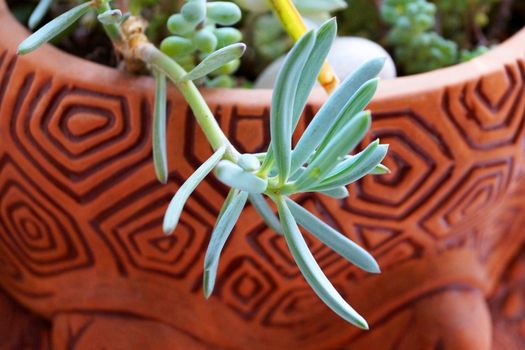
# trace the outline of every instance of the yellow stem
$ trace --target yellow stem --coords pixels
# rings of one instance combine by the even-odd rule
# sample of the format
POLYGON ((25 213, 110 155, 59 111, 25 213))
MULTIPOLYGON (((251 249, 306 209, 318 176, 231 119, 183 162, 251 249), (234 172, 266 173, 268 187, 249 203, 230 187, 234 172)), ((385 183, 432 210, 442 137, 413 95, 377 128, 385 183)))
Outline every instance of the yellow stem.
MULTIPOLYGON (((289 36, 296 42, 307 30, 307 27, 292 0, 270 0, 270 1, 275 12, 289 36)), ((318 81, 329 95, 338 85, 339 81, 332 68, 327 61, 325 62, 318 77, 318 81)))

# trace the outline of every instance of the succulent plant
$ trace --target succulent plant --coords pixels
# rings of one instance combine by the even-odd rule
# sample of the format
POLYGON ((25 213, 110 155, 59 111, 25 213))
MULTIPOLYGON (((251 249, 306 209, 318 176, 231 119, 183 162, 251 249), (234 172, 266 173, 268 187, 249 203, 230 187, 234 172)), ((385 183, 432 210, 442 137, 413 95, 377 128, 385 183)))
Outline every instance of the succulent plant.
POLYGON ((462 20, 473 16, 472 25, 479 30, 488 23, 488 11, 490 7, 496 0, 462 0, 458 1, 442 0, 437 0, 433 3, 426 0, 384 0, 380 6, 381 15, 384 21, 392 26, 386 40, 393 46, 397 62, 403 67, 406 73, 418 73, 432 70, 450 65, 473 58, 487 50, 483 45, 474 45, 474 50, 465 44, 464 34, 470 31, 462 25, 466 21, 462 20), (438 33, 436 25, 439 18, 440 30, 455 40, 447 39, 438 33), (463 49, 459 50, 458 43, 462 43, 463 49))
MULTIPOLYGON (((241 41, 243 36, 239 30, 230 26, 238 22, 241 18, 241 9, 235 4, 230 2, 218 1, 208 3, 204 0, 186 0, 179 13, 171 15, 167 22, 167 27, 171 35, 164 39, 159 48, 169 56, 173 58, 186 70, 191 70, 201 61, 216 50, 241 41)), ((236 84, 231 76, 240 66, 240 59, 235 59, 209 73, 211 78, 201 77, 206 86, 216 87, 232 87, 236 84)))
POLYGON ((458 53, 457 43, 447 40, 442 37, 434 31, 436 8, 434 4, 424 0, 385 0, 381 6, 381 14, 383 19, 392 26, 388 36, 388 42, 395 46, 395 55, 398 63, 402 64, 407 73, 417 73, 450 65, 456 62, 458 53))
POLYGON ((290 251, 304 277, 323 302, 345 320, 363 329, 369 328, 366 322, 341 296, 323 273, 309 249, 298 227, 302 226, 329 247, 353 264, 371 273, 379 273, 379 266, 373 257, 362 248, 293 201, 292 196, 300 193, 311 192, 336 198, 348 197, 346 186, 368 174, 383 174, 389 171, 381 162, 389 149, 376 140, 356 154, 348 155, 362 140, 371 125, 371 113, 364 110, 376 91, 378 81, 376 77, 384 63, 384 59, 374 59, 361 66, 334 91, 307 127, 296 146, 292 147, 291 138, 336 35, 337 28, 335 20, 329 20, 318 29, 309 31, 300 38, 288 54, 278 76, 272 96, 270 119, 271 141, 267 152, 259 154, 240 154, 221 130, 214 116, 194 82, 201 80, 240 58, 246 47, 230 36, 216 35, 216 24, 229 25, 239 20, 235 5, 221 2, 206 3, 201 0, 186 1, 179 14, 173 15, 168 22, 168 27, 174 34, 163 41, 160 51, 145 36, 144 20, 137 16, 125 14, 111 7, 108 0, 93 0, 81 4, 47 23, 20 44, 18 54, 27 54, 58 35, 87 13, 95 9, 98 13, 98 19, 126 62, 142 62, 150 71, 156 81, 153 128, 153 160, 157 177, 162 184, 169 181, 166 144, 166 98, 167 80, 172 81, 184 97, 214 152, 187 180, 179 189, 167 208, 163 228, 165 234, 173 234, 187 200, 199 183, 212 173, 222 182, 231 188, 217 219, 206 254, 204 264, 204 291, 207 298, 213 290, 221 252, 247 201, 252 203, 262 218, 275 233, 284 235, 290 251), (184 67, 183 58, 191 57, 197 51, 203 55, 196 64, 188 64, 189 72, 184 67), (266 200, 274 201, 278 209, 277 217, 266 200))

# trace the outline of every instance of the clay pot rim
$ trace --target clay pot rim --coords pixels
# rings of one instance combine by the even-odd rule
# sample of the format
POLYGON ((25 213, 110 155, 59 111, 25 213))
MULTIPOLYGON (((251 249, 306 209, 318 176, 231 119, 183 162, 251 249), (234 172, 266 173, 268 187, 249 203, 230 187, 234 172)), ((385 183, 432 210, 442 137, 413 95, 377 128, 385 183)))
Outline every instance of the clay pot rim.
MULTIPOLYGON (((517 52, 525 53, 521 48, 525 43, 525 27, 505 41, 481 56, 467 62, 429 72, 396 78, 382 81, 375 99, 398 99, 406 95, 411 95, 433 89, 436 85, 447 86, 474 79, 484 74, 499 70, 504 65, 512 62, 525 55, 517 55, 517 52)), ((23 56, 23 59, 44 68, 62 75, 69 75, 77 80, 92 82, 96 80, 96 84, 110 84, 116 87, 118 83, 123 83, 138 89, 153 89, 153 78, 146 76, 135 76, 116 69, 83 59, 61 50, 48 43, 30 54, 23 56), (76 75, 79 71, 85 73, 80 76, 76 75)), ((3 25, 0 31, 0 36, 7 46, 14 52, 21 41, 29 35, 29 30, 14 18, 6 4, 5 0, 0 0, 0 21, 3 25)), ((235 101, 240 99, 257 97, 258 101, 271 99, 271 89, 254 89, 236 88, 234 89, 204 89, 204 95, 209 99, 216 101, 215 96, 224 103, 228 100, 235 101)), ((326 95, 320 88, 312 94, 311 101, 321 103, 326 99, 326 95)))

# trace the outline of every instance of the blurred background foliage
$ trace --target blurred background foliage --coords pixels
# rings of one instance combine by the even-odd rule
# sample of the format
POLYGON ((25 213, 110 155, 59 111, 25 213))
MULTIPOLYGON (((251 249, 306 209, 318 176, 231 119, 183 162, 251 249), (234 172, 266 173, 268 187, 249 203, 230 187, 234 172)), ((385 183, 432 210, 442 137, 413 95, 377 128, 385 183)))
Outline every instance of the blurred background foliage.
MULTIPOLYGON (((424 72, 466 61, 483 53, 507 38, 525 25, 525 1, 521 0, 294 0, 310 26, 330 16, 338 16, 339 36, 357 36, 367 38, 385 47, 395 59, 399 75, 404 75, 424 72)), ((254 6, 244 6, 243 20, 235 26, 241 30, 249 49, 238 72, 243 81, 254 80, 265 67, 288 50, 292 43, 270 10, 253 10, 254 6)), ((109 43, 93 15, 83 19, 78 26, 55 41, 58 46, 76 55, 101 63, 113 65, 117 64, 109 43)), ((138 11, 149 21, 148 36, 157 45, 170 34, 166 28, 166 23, 171 14, 177 13, 184 2, 183 0, 114 0, 115 5, 126 5, 130 11, 138 11)), ((25 23, 35 5, 36 0, 7 0, 16 16, 25 23)), ((58 0, 53 2, 47 18, 53 17, 82 0, 58 0)), ((240 4, 260 3, 266 0, 232 0, 240 4)))

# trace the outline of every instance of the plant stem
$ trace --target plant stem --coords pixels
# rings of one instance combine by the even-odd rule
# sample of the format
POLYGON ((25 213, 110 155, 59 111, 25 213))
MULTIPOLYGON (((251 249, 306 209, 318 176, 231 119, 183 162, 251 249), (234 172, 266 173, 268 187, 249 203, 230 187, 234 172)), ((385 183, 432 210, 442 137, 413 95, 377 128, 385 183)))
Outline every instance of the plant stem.
MULTIPOLYGON (((289 36, 295 41, 296 41, 308 30, 299 12, 295 6, 292 0, 270 0, 273 9, 289 36)), ((318 77, 318 81, 328 94, 329 94, 335 90, 339 83, 339 79, 338 79, 329 63, 325 62, 318 77)))
MULTIPOLYGON (((122 41, 122 36, 118 24, 103 24, 104 29, 106 33, 115 46, 121 45, 122 41)), ((95 0, 94 4, 96 8, 98 13, 101 14, 109 10, 111 10, 111 6, 109 5, 108 1, 104 0, 95 0)))
POLYGON ((226 146, 225 158, 236 162, 240 155, 239 153, 229 141, 221 129, 204 99, 197 88, 192 81, 182 80, 182 76, 186 75, 186 71, 172 59, 163 53, 150 43, 142 43, 136 49, 136 55, 145 62, 155 67, 166 74, 173 82, 181 93, 192 110, 200 126, 213 149, 216 150, 223 146, 226 146))

